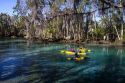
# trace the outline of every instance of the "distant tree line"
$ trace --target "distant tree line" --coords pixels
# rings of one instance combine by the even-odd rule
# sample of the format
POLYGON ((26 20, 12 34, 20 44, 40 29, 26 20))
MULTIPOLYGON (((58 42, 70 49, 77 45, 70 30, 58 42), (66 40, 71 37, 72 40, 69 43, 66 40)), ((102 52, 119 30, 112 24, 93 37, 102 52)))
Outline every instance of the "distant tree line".
POLYGON ((5 17, 2 16, 3 14, 0 15, 0 31, 1 31, 0 35, 3 36, 8 36, 9 34, 18 36, 22 36, 30 40, 38 39, 51 41, 68 40, 75 42, 80 41, 78 42, 87 41, 98 41, 102 40, 113 41, 117 40, 124 41, 125 39, 125 33, 124 35, 125 29, 125 1, 123 0, 17 0, 17 4, 14 8, 14 12, 18 13, 17 14, 16 16, 11 16, 5 15, 5 17))

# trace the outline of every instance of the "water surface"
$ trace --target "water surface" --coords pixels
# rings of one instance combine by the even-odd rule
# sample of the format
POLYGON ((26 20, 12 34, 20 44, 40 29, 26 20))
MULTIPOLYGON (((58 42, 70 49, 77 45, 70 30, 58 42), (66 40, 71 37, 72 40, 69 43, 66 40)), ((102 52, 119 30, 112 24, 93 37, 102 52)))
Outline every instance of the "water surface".
POLYGON ((101 45, 91 46, 85 45, 84 47, 88 48, 92 50, 92 52, 87 54, 91 58, 79 62, 73 61, 68 61, 66 55, 61 55, 59 51, 59 50, 66 49, 73 47, 75 48, 79 47, 77 45, 67 44, 62 44, 52 43, 48 44, 38 43, 29 43, 26 41, 22 39, 9 39, 5 38, 7 39, 0 39, 0 83, 125 83, 125 48, 123 47, 99 46, 101 45))

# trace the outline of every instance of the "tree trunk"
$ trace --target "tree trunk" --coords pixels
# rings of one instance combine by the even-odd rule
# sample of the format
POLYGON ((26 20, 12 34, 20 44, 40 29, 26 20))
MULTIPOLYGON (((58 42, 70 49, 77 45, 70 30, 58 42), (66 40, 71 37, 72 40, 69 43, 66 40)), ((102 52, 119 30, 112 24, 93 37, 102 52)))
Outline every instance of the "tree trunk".
POLYGON ((115 28, 119 41, 120 39, 120 35, 119 34, 116 26, 113 27, 115 28))
POLYGON ((122 0, 120 0, 120 4, 122 8, 120 9, 121 13, 121 42, 123 39, 123 37, 124 33, 123 35, 124 31, 123 33, 124 29, 123 27, 124 27, 123 15, 125 14, 123 14, 124 12, 122 4, 122 0))

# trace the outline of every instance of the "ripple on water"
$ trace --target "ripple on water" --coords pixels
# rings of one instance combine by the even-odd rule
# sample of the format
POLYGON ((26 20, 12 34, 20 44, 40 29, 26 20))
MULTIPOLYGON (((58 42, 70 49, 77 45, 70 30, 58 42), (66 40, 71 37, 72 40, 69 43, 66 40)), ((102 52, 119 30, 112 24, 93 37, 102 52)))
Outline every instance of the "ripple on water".
POLYGON ((18 70, 20 70, 17 68, 21 68, 20 67, 23 63, 23 61, 24 57, 4 57, 0 62, 0 80, 4 80, 10 78, 19 74, 18 70))

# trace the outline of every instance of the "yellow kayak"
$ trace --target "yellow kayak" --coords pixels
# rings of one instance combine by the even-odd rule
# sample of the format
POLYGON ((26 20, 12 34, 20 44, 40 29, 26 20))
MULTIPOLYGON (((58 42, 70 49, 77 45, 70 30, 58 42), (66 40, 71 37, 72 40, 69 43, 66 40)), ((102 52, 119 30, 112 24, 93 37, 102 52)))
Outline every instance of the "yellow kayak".
POLYGON ((85 59, 85 57, 80 57, 78 58, 68 58, 66 59, 71 60, 80 61, 85 59))
POLYGON ((79 48, 77 49, 83 53, 86 52, 91 52, 91 50, 89 49, 82 48, 79 48))
MULTIPOLYGON (((65 50, 61 50, 60 52, 67 55, 75 55, 75 52, 65 50)), ((87 53, 83 52, 79 53, 78 51, 78 55, 85 55, 87 53)))
POLYGON ((76 61, 80 61, 84 59, 86 57, 82 57, 78 58, 75 58, 76 61))

